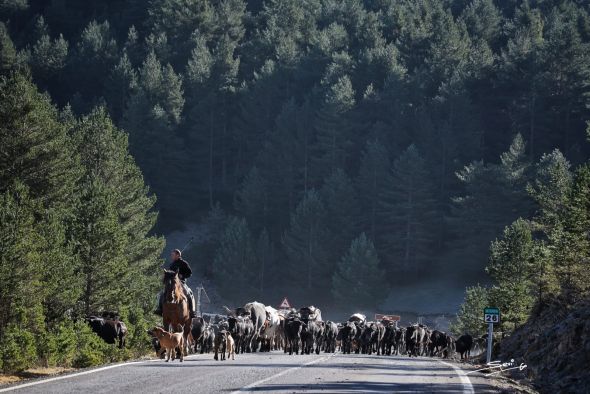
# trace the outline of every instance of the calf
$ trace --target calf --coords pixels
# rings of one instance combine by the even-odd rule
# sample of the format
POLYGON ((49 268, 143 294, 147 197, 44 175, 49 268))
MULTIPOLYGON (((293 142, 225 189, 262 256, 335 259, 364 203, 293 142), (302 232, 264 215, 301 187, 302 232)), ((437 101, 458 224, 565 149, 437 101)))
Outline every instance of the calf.
POLYGON ((231 355, 232 360, 235 360, 235 342, 231 334, 227 332, 226 339, 226 340, 227 359, 229 359, 231 355))
POLYGON ((225 355, 227 344, 227 336, 231 336, 228 331, 224 330, 220 330, 215 336, 214 345, 214 360, 219 360, 219 354, 221 354, 221 361, 225 360, 225 355))
MULTIPOLYGON (((168 363, 172 357, 173 361, 178 350, 180 362, 183 362, 184 357, 184 353, 182 350, 184 346, 184 337, 182 331, 178 332, 170 332, 166 331, 162 328, 158 327, 154 327, 151 331, 151 335, 158 339, 160 345, 162 349, 165 349, 167 358, 166 360, 168 363)), ((182 330, 182 327, 179 328, 182 330)))

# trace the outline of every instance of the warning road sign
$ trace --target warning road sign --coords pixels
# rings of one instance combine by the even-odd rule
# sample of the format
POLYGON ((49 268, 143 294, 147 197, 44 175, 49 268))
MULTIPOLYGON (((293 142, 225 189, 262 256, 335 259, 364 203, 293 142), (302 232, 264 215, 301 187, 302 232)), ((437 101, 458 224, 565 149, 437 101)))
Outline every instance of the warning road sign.
POLYGON ((291 309, 291 306, 286 296, 281 303, 280 302, 279 309, 291 309))

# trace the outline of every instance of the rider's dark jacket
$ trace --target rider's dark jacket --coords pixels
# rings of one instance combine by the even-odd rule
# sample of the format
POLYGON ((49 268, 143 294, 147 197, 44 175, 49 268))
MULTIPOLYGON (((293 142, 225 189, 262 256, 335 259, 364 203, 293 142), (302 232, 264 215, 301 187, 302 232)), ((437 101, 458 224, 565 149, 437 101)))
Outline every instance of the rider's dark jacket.
POLYGON ((181 280, 185 280, 188 278, 192 275, 192 271, 189 265, 186 261, 181 258, 180 259, 173 261, 170 266, 169 269, 178 273, 181 280))

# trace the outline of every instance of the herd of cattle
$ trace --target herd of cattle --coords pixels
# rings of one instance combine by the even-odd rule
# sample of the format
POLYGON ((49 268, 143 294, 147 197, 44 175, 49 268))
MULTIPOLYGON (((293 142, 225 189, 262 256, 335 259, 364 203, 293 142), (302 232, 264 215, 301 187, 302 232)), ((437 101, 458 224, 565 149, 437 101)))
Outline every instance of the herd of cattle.
MULTIPOLYGON (((456 339, 449 334, 436 330, 432 330, 421 324, 414 324, 407 327, 398 327, 396 322, 385 320, 373 322, 367 321, 364 315, 355 313, 347 321, 340 323, 322 320, 320 309, 312 306, 299 309, 279 310, 255 301, 233 311, 225 307, 228 316, 215 315, 195 318, 192 322, 192 328, 187 343, 183 343, 184 350, 202 354, 213 352, 215 360, 223 360, 235 354, 279 350, 292 354, 333 353, 339 351, 345 354, 353 353, 387 355, 435 356, 453 359, 458 352, 462 360, 469 358, 475 340, 468 333, 456 339)), ((154 333, 155 329, 148 332, 152 335, 152 343, 157 355, 163 358, 165 350, 159 338, 154 333)))

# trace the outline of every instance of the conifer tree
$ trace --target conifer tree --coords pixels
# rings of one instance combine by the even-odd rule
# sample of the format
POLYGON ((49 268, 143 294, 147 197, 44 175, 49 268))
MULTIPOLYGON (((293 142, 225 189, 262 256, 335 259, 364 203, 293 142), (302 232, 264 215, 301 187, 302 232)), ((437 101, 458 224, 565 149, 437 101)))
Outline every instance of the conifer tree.
POLYGON ((292 215, 289 229, 285 233, 283 241, 289 260, 288 274, 289 280, 308 291, 313 290, 320 291, 321 281, 329 274, 332 263, 329 259, 329 252, 326 248, 326 241, 329 237, 325 222, 325 207, 321 200, 319 193, 312 189, 303 198, 292 215))
POLYGON ((403 272, 419 272, 426 269, 432 252, 433 241, 434 215, 436 207, 432 186, 425 160, 421 157, 416 147, 411 144, 393 164, 389 184, 381 196, 381 213, 386 231, 381 234, 382 241, 390 254, 390 260, 387 264, 390 273, 403 272))
POLYGON ((366 309, 373 308, 379 304, 387 294, 388 288, 382 271, 379 266, 379 259, 373 243, 363 232, 360 236, 353 240, 348 251, 343 257, 336 269, 332 277, 332 293, 335 299, 339 300, 342 304, 350 307, 366 309))
POLYGON ((214 278, 219 287, 219 291, 223 294, 227 294, 230 299, 237 304, 244 303, 252 294, 256 294, 260 288, 259 268, 253 243, 252 238, 245 219, 233 218, 229 222, 221 239, 220 245, 215 257, 215 263, 214 278))

